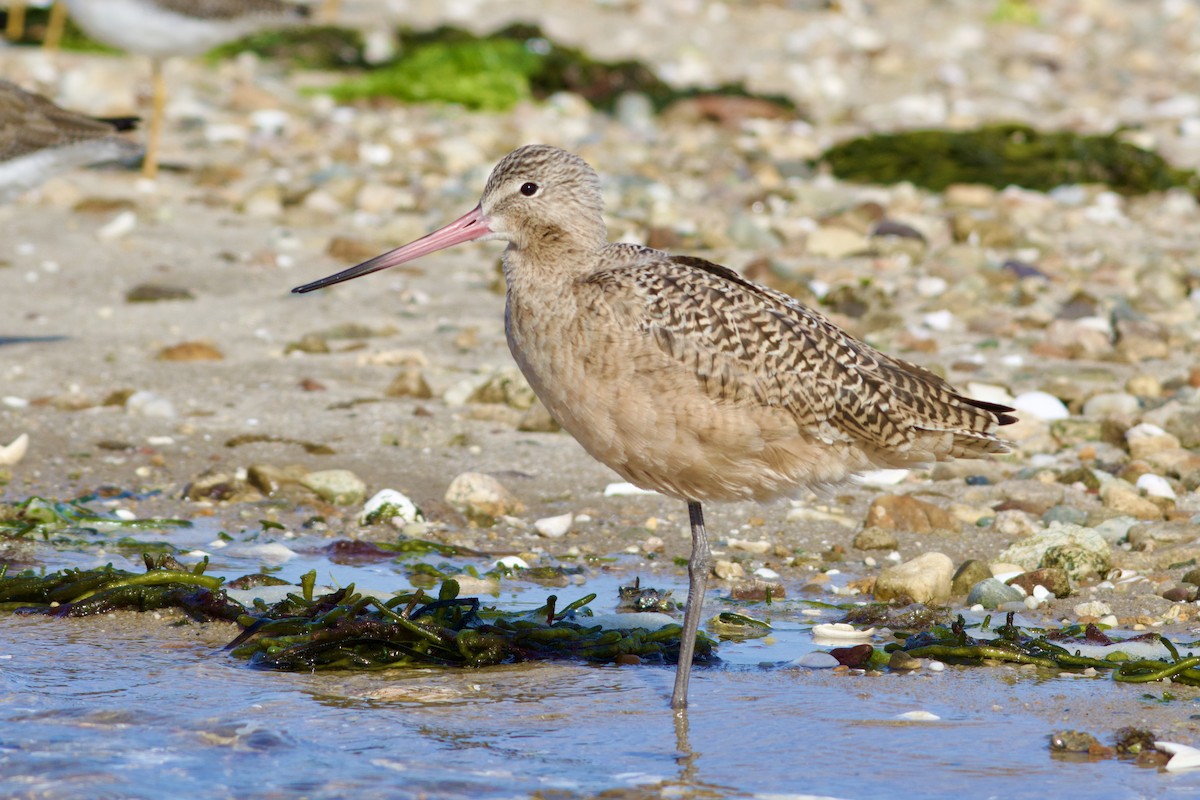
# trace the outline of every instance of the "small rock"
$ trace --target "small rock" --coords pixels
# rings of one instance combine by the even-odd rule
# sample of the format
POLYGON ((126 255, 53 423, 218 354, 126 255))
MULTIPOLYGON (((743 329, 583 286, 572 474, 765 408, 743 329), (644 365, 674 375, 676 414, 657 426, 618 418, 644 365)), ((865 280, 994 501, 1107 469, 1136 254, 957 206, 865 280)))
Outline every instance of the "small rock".
POLYGON ((947 555, 937 552, 929 552, 903 563, 882 570, 876 580, 874 591, 876 599, 882 602, 895 598, 907 597, 916 602, 928 604, 946 603, 950 596, 954 564, 947 555))
POLYGON ((745 571, 741 564, 733 561, 725 560, 716 560, 713 566, 713 573, 718 579, 728 580, 741 578, 745 576, 745 571))
POLYGON ((524 504, 495 478, 484 473, 468 472, 459 475, 450 484, 444 498, 447 503, 471 520, 482 526, 491 526, 498 517, 524 513, 524 504))
POLYGON ((1167 479, 1161 476, 1150 473, 1146 473, 1138 477, 1135 485, 1137 489, 1143 492, 1150 497, 1158 497, 1173 500, 1177 499, 1176 493, 1167 479))
POLYGON ((208 342, 200 341, 190 341, 163 348, 157 355, 157 359, 167 361, 208 361, 221 360, 225 357, 215 346, 208 342))
POLYGON ((1055 566, 1064 568, 1072 579, 1078 580, 1096 573, 1103 574, 1107 572, 1110 562, 1110 546, 1095 529, 1064 523, 1053 523, 1045 529, 1015 543, 999 554, 999 559, 1019 565, 1022 571, 1029 571, 1043 567, 1055 566), (1053 550, 1054 556, 1047 557, 1053 550))
POLYGON ((978 582, 994 577, 991 568, 984 562, 974 559, 968 559, 958 569, 953 576, 951 592, 955 596, 961 596, 967 594, 978 582))
POLYGON ((891 653, 888 664, 889 671, 912 671, 918 669, 922 666, 921 661, 905 652, 900 650, 896 650, 891 653))
POLYGON ((854 547, 861 550, 895 550, 899 544, 897 538, 892 532, 876 527, 866 527, 855 536, 853 543, 854 547))
POLYGON ((172 418, 176 417, 176 411, 170 400, 153 392, 147 391, 138 391, 130 395, 124 404, 127 413, 138 416, 164 418, 172 418))
MULTIPOLYGON (((1164 427, 1166 432, 1176 437, 1182 447, 1191 449, 1200 448, 1200 411, 1187 410, 1175 414, 1166 421, 1164 427)), ((1196 375, 1200 375, 1199 368, 1196 375)))
POLYGON ((371 525, 386 521, 398 528, 402 528, 410 524, 424 521, 424 514, 408 496, 394 489, 382 489, 367 501, 359 515, 359 525, 371 525))
POLYGON ((1127 515, 1143 520, 1161 520, 1163 515, 1159 506, 1149 499, 1142 497, 1137 490, 1126 481, 1118 479, 1112 479, 1100 489, 1100 497, 1105 507, 1120 514, 1127 515))
POLYGON ((1176 586, 1162 592, 1161 596, 1170 601, 1178 603, 1184 603, 1191 602, 1196 599, 1197 589, 1195 586, 1176 586))
POLYGON ((1109 605, 1101 601, 1088 601, 1076 605, 1073 610, 1077 617, 1083 617, 1102 618, 1111 615, 1113 612, 1109 605))
POLYGON ((790 666, 804 667, 811 669, 826 669, 836 667, 840 664, 836 657, 827 652, 821 651, 812 651, 790 662, 790 666))
POLYGON ((1014 408, 1019 412, 1023 412, 1044 420, 1059 420, 1069 417, 1070 413, 1065 404, 1058 398, 1046 392, 1040 391, 1030 391, 1018 395, 1013 402, 1014 408))
POLYGON ((425 378, 422 369, 417 365, 411 364, 404 367, 400 373, 395 377, 385 390, 384 395, 390 397, 411 397, 421 399, 432 398, 432 392, 425 378))
POLYGON ((14 466, 22 460, 26 453, 28 448, 29 438, 28 434, 22 433, 15 438, 11 443, 0 448, 0 466, 14 466))
POLYGON ((1082 409, 1083 416, 1092 419, 1109 418, 1124 419, 1133 417, 1140 412, 1141 404, 1136 396, 1123 392, 1095 394, 1085 402, 1082 409))
POLYGON ((517 422, 517 431, 528 431, 532 433, 555 433, 563 428, 558 422, 542 404, 543 402, 539 400, 529 407, 517 422))
POLYGON ((773 549, 772 543, 766 540, 743 540, 731 538, 726 541, 729 548, 761 555, 768 553, 773 549))
POLYGON ((190 500, 202 500, 233 503, 260 500, 263 496, 247 483, 235 476, 214 468, 204 472, 192 481, 184 490, 184 496, 190 500))
POLYGON ((840 259, 870 251, 870 246, 866 237, 859 233, 839 226, 820 227, 811 233, 806 239, 805 246, 808 253, 813 256, 835 259, 840 259))
POLYGON ((1143 423, 1135 426, 1126 431, 1125 437, 1131 456, 1135 459, 1145 459, 1163 451, 1175 450, 1180 448, 1180 440, 1176 437, 1157 426, 1147 423, 1143 423))
POLYGON ((1049 509, 1042 515, 1041 520, 1043 524, 1048 525, 1055 522, 1082 525, 1087 521, 1088 515, 1085 510, 1070 505, 1063 504, 1054 506, 1049 509))
POLYGON ((1200 586, 1200 567, 1196 567, 1185 573, 1181 579, 1182 581, 1193 585, 1200 586))
POLYGON ((521 410, 530 409, 536 400, 533 390, 517 368, 504 368, 487 378, 468 396, 466 401, 470 403, 497 403, 521 410))
POLYGON ((334 505, 355 505, 363 502, 366 492, 366 483, 351 471, 343 469, 312 471, 302 479, 301 483, 324 500, 334 505))
POLYGON ((974 585, 968 594, 966 602, 970 606, 981 605, 986 609, 994 609, 1011 602, 1020 602, 1025 598, 1025 593, 1018 589, 993 578, 988 578, 974 585))
POLYGON ((538 519, 533 524, 535 531, 540 535, 546 538, 560 538, 566 534, 570 529, 574 521, 574 516, 570 513, 538 519))
POLYGON ((907 495, 882 495, 873 501, 867 512, 866 525, 889 531, 899 530, 920 533, 928 533, 936 530, 949 531, 958 531, 961 525, 950 513, 937 506, 907 495))
POLYGON ((1007 509, 996 512, 992 527, 999 533, 1012 538, 1020 538, 1032 535, 1038 528, 1032 517, 1024 511, 1016 509, 1007 509))
POLYGON ((156 284, 139 284, 127 292, 125 298, 127 303, 145 303, 182 300, 192 300, 196 297, 189 289, 180 287, 167 286, 156 284))
POLYGON ((1073 579, 1078 580, 1094 576, 1104 576, 1111 568, 1111 560, 1109 554, 1075 544, 1065 544, 1048 547, 1039 564, 1044 568, 1061 568, 1073 579))
POLYGON ((1047 567, 1023 573, 1009 580, 1008 584, 1022 588, 1026 594, 1032 595, 1036 586, 1042 586, 1057 598, 1067 598, 1071 593, 1070 581, 1066 570, 1052 567, 1047 567))
POLYGON ((786 597, 786 588, 777 581, 770 581, 757 579, 742 581, 735 584, 730 588, 730 599, 760 602, 767 602, 777 600, 786 597))
POLYGON ((255 464, 247 467, 247 482, 265 496, 275 498, 291 494, 295 490, 299 490, 311 498, 310 490, 303 486, 303 480, 309 473, 308 469, 301 465, 291 465, 280 467, 268 464, 255 464))

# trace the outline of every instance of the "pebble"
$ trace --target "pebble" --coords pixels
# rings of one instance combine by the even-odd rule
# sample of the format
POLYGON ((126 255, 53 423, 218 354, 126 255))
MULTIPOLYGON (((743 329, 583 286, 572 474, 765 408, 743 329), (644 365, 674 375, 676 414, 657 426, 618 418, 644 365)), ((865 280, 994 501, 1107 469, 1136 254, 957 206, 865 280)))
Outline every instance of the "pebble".
POLYGON ((994 577, 991 568, 984 562, 974 559, 967 559, 956 571, 953 576, 951 589, 953 596, 961 596, 966 594, 979 582, 994 577))
POLYGON ((138 391, 129 396, 126 400, 124 406, 127 413, 138 416, 169 419, 177 416, 175 408, 169 399, 150 391, 138 391))
POLYGON ((1056 566, 1064 568, 1072 579, 1077 580, 1096 574, 1104 575, 1110 567, 1110 546, 1094 529, 1067 523, 1053 523, 1044 530, 1015 543, 1000 553, 998 558, 1020 565, 1023 571, 1029 571, 1044 566, 1056 566))
POLYGON ((1157 497, 1175 500, 1177 496, 1169 481, 1165 478, 1161 476, 1149 473, 1145 473, 1138 478, 1135 485, 1137 489, 1152 497, 1157 497))
POLYGON ((1101 499, 1105 507, 1115 512, 1143 520, 1158 520, 1163 518, 1162 509, 1152 501, 1140 495, 1137 489, 1126 481, 1119 479, 1113 479, 1102 486, 1100 492, 1101 499))
POLYGON ((986 609, 995 609, 1006 603, 1021 602, 1026 595, 1023 591, 993 578, 987 578, 974 585, 968 594, 966 602, 969 606, 980 605, 986 609))
POLYGON ((1121 419, 1133 417, 1139 413, 1141 408, 1140 400, 1134 395, 1124 392, 1098 393, 1090 398, 1083 404, 1082 413, 1084 417, 1096 419, 1114 418, 1121 419))
POLYGON ((396 527, 401 529, 410 524, 424 521, 424 514, 410 498, 398 490, 390 489, 382 489, 366 501, 359 515, 359 525, 367 525, 382 521, 386 521, 396 527))
POLYGON ((1110 606, 1102 601, 1089 601, 1075 605, 1073 611, 1077 617, 1085 617, 1102 618, 1110 615, 1113 613, 1110 606))
POLYGON ((475 472, 467 472, 459 475, 450 483, 444 498, 449 505, 476 523, 486 526, 493 525, 497 517, 520 514, 524 512, 524 504, 519 500, 497 479, 487 474, 475 472))
POLYGON ((901 597, 907 597, 916 602, 928 604, 945 603, 950 599, 954 566, 949 557, 939 552, 928 552, 908 561, 882 570, 876 579, 874 593, 876 600, 882 602, 901 597))
POLYGON ((541 536, 547 538, 562 538, 571 528, 574 521, 574 515, 570 513, 537 519, 533 524, 535 531, 541 536))
POLYGON ((935 505, 907 495, 882 495, 873 501, 867 512, 865 524, 871 527, 876 527, 886 531, 905 531, 919 533, 926 533, 938 530, 948 531, 960 529, 960 523, 947 511, 935 505))
POLYGON ((1052 567, 1047 567, 1023 573, 1009 580, 1010 585, 1023 589, 1026 594, 1036 596, 1040 599, 1045 599, 1046 594, 1061 598, 1069 596, 1071 592, 1070 580, 1066 570, 1052 567))
POLYGON ((745 568, 740 564, 733 561, 717 559, 713 565, 713 573, 718 579, 729 580, 741 578, 745 576, 745 568))
POLYGON ((876 527, 866 527, 855 536, 852 543, 856 549, 865 550, 894 550, 899 546, 897 538, 893 532, 876 527))
POLYGON ((1058 398, 1046 392, 1040 391, 1031 391, 1017 395, 1013 401, 1013 406, 1017 411, 1032 415, 1042 420, 1057 420, 1069 417, 1070 413, 1066 405, 1058 398))
POLYGON ((301 480, 301 484, 329 503, 336 505, 356 505, 363 502, 366 495, 366 483, 352 471, 344 469, 331 469, 310 472, 301 480))
POLYGON ((7 445, 0 447, 0 466, 13 466, 19 463, 24 457, 28 449, 28 445, 30 440, 28 434, 22 433, 7 445))
POLYGON ((837 667, 840 663, 834 656, 827 652, 823 651, 812 651, 788 663, 789 666, 802 667, 810 669, 827 669, 837 667))

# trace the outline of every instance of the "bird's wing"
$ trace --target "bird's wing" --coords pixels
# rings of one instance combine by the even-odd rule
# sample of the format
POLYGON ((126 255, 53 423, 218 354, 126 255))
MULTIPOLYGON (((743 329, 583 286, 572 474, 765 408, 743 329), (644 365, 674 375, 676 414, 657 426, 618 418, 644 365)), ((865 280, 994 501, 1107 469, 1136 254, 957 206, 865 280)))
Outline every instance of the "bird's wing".
POLYGON ((875 450, 926 458, 1004 451, 1004 445, 990 432, 993 427, 1014 421, 1006 408, 963 397, 941 378, 920 367, 885 355, 847 334, 823 316, 786 295, 748 281, 727 268, 699 259, 644 251, 641 261, 596 272, 587 280, 604 285, 628 321, 680 365, 692 371, 699 386, 719 403, 754 404, 788 410, 800 432, 824 439, 832 437, 853 441, 875 450))
POLYGON ((42 149, 110 135, 118 129, 115 125, 61 108, 40 95, 25 91, 10 82, 0 81, 0 160, 10 160, 42 149))

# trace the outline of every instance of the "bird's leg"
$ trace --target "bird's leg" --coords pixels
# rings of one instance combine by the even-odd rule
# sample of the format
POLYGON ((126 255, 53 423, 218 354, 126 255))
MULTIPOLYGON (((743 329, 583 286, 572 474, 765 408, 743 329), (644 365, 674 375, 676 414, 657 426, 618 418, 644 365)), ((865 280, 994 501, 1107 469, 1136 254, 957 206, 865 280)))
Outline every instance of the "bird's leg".
POLYGON ((689 500, 688 507, 691 528, 692 548, 689 563, 689 589, 685 608, 683 630, 681 634, 679 657, 671 703, 671 708, 679 710, 686 708, 690 674, 706 588, 711 568, 711 555, 704 524, 701 503, 689 500))
POLYGON ((152 58, 153 97, 153 107, 142 171, 143 176, 150 179, 156 179, 158 168, 158 151, 161 138, 166 101, 166 87, 164 74, 163 60, 159 58, 152 58))
POLYGON ((5 36, 11 41, 18 41, 24 37, 26 9, 26 0, 14 0, 9 3, 9 8, 6 25, 5 36))
POLYGON ((65 0, 56 0, 52 5, 43 43, 44 50, 55 51, 59 49, 65 28, 67 13, 65 0))

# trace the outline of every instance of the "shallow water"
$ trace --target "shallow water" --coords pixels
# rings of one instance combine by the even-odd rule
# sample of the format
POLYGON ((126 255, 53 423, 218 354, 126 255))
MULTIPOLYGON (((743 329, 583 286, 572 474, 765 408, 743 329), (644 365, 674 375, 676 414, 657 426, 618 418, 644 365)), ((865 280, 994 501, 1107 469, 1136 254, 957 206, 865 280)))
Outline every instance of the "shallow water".
MULTIPOLYGON (((1051 758, 1045 736, 1062 727, 1087 729, 1104 739, 1122 724, 1149 726, 1167 739, 1196 743, 1194 691, 1176 687, 1173 703, 1157 703, 1163 688, 1116 684, 1106 677, 1074 678, 1004 667, 962 668, 867 677, 782 666, 814 648, 801 603, 754 607, 777 626, 772 638, 720 644, 720 664, 697 668, 692 685, 693 708, 679 725, 667 706, 674 671, 664 666, 613 667, 568 663, 525 664, 476 670, 417 669, 354 673, 285 674, 254 670, 219 650, 237 631, 231 624, 180 624, 175 616, 123 614, 85 619, 0 616, 0 797, 437 797, 441 798, 584 797, 619 789, 622 797, 759 796, 866 798, 889 795, 1003 797, 1086 796, 1090 798, 1194 797, 1200 794, 1200 774, 1172 775, 1115 761, 1071 761, 1051 758), (904 721, 901 713, 929 711, 936 721, 904 721)), ((279 574, 292 579, 315 567, 321 580, 375 591, 406 589, 403 564, 332 564, 309 542, 292 540, 288 546, 303 553, 283 563, 279 574)), ((495 603, 506 608, 536 607, 552 592, 566 601, 597 591, 596 613, 614 610, 617 587, 636 573, 620 569, 591 571, 582 585, 559 590, 507 579, 495 603)), ((249 542, 214 551, 212 574, 237 575, 262 567, 262 554, 249 542)), ((46 549, 39 558, 48 568, 123 560, 109 552, 46 549)), ((214 531, 201 528, 162 535, 184 548, 211 543, 214 531)), ((684 584, 674 575, 657 574, 650 582, 683 596, 684 584)), ((709 597, 709 613, 721 605, 716 592, 709 597)))

